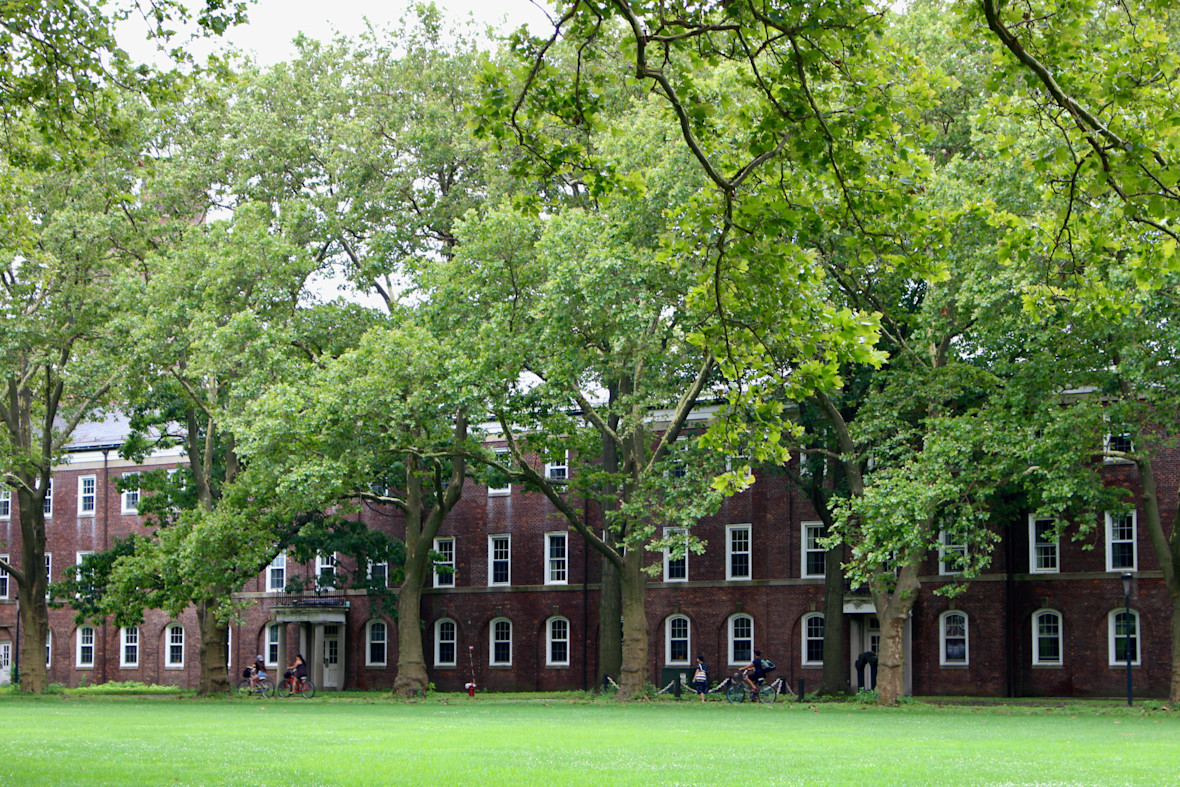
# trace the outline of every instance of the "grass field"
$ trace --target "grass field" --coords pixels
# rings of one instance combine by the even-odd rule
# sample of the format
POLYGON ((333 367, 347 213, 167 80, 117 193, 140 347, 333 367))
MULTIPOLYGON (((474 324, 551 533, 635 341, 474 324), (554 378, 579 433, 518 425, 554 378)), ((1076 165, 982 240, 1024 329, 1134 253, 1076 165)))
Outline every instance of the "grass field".
POLYGON ((1053 707, 1004 705, 972 706, 917 704, 888 709, 853 704, 735 705, 691 701, 615 703, 564 698, 438 697, 414 703, 361 695, 300 700, 196 700, 191 698, 53 697, 29 698, 0 695, 0 784, 8 786, 129 784, 142 785, 526 785, 824 784, 841 785, 1166 785, 1180 782, 1180 713, 1081 703, 1053 707))

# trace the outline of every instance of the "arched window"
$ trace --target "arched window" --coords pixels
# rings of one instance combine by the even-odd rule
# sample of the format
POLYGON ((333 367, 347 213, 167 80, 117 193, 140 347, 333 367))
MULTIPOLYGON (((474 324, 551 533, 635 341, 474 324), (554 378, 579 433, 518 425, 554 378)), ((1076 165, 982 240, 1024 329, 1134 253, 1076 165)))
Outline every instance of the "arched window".
POLYGON ((490 628, 491 634, 490 643, 489 663, 494 666, 510 666, 512 662, 512 624, 507 618, 499 618, 492 621, 490 628))
POLYGON ((366 666, 373 667, 385 666, 387 662, 387 627, 384 621, 378 620, 371 620, 366 627, 366 666))
POLYGON ((1060 613, 1052 610, 1041 610, 1033 613, 1032 620, 1033 656, 1032 661, 1033 665, 1061 665, 1063 661, 1062 636, 1062 621, 1060 613))
POLYGON ((283 632, 281 624, 272 624, 266 627, 266 664, 272 666, 279 666, 279 642, 283 632))
POLYGON ((95 661, 95 629, 90 626, 83 626, 77 629, 77 638, 76 667, 83 669, 88 669, 93 668, 95 661))
POLYGON ((569 623, 564 617, 552 617, 547 622, 547 635, 546 662, 547 666, 568 666, 570 662, 569 623))
POLYGON ((689 619, 682 615, 674 615, 667 618, 665 626, 666 642, 666 664, 670 666, 690 665, 691 641, 691 629, 689 619))
POLYGON ((178 669, 184 667, 184 628, 179 624, 172 624, 166 628, 166 668, 178 669))
POLYGON ((942 613, 939 620, 940 646, 940 664, 944 666, 966 666, 969 662, 968 618, 965 612, 957 610, 953 610, 942 613))
POLYGON ((731 617, 729 621, 729 664, 734 665, 743 665, 751 662, 753 654, 753 643, 754 629, 752 617, 744 614, 738 614, 731 617))
POLYGON ((456 623, 449 619, 441 619, 435 622, 435 667, 456 667, 457 635, 456 623))
POLYGON ((125 627, 120 630, 120 668, 134 668, 138 667, 139 657, 139 631, 138 627, 125 627))
POLYGON ((823 647, 825 623, 824 615, 820 613, 812 613, 804 616, 801 621, 802 651, 802 665, 807 666, 823 666, 823 647))
POLYGON ((1126 666, 1129 654, 1131 665, 1140 665, 1140 620, 1138 612, 1133 610, 1128 611, 1124 608, 1112 611, 1108 616, 1109 660, 1110 666, 1126 666))

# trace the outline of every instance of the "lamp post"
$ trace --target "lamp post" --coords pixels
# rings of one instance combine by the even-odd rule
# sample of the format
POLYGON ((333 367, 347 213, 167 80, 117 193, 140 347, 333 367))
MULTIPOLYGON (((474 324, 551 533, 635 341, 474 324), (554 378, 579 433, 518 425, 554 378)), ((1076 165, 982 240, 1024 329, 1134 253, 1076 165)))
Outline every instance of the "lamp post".
POLYGON ((1124 592, 1125 624, 1124 630, 1125 640, 1126 677, 1127 697, 1127 705, 1132 707, 1133 701, 1132 673, 1131 668, 1132 663, 1131 640, 1131 626, 1132 620, 1129 603, 1129 598, 1131 590, 1133 575, 1125 572, 1121 577, 1124 592))

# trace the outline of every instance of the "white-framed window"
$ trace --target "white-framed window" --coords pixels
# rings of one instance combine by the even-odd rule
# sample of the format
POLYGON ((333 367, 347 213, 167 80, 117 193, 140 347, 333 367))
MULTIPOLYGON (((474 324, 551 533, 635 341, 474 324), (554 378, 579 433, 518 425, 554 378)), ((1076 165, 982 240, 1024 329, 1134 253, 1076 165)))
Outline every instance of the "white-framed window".
POLYGON ((184 665, 185 637, 183 625, 175 623, 168 626, 166 630, 167 645, 165 667, 169 669, 181 669, 184 665))
POLYGON ((568 534, 563 532, 546 534, 546 562, 545 585, 563 585, 568 583, 568 534))
MULTIPOLYGON (((489 496, 503 496, 510 495, 512 486, 509 478, 505 475, 501 475, 498 471, 490 470, 488 478, 488 486, 487 491, 489 496)), ((505 449, 496 449, 494 453, 497 462, 503 465, 508 466, 511 454, 509 450, 505 449)))
POLYGON ((751 525, 729 525, 726 529, 726 580, 747 580, 751 578, 751 525))
MULTIPOLYGON (((1116 433, 1108 433, 1104 439, 1104 453, 1109 452, 1115 452, 1121 454, 1130 454, 1134 453, 1135 448, 1130 432, 1126 431, 1116 433)), ((1104 457, 1104 463, 1121 463, 1131 461, 1120 456, 1114 456, 1108 455, 1104 457)))
POLYGON ((666 619, 665 628, 665 652, 666 656, 665 665, 670 666, 691 665, 691 625, 689 619, 683 615, 673 615, 666 619))
POLYGON ((488 586, 509 585, 511 580, 510 536, 506 534, 488 536, 488 586))
POLYGON ((11 489, 7 488, 0 488, 0 520, 8 520, 11 516, 11 489))
POLYGON ((823 647, 825 620, 823 613, 811 613, 804 616, 801 621, 802 653, 802 666, 823 666, 823 647))
POLYGON ((121 493, 121 513, 124 515, 134 515, 138 514, 138 506, 140 498, 140 490, 138 484, 139 472, 129 472, 122 475, 123 482, 126 487, 121 493))
POLYGON ((744 665, 750 663, 753 657, 753 639, 754 633, 753 620, 749 615, 737 614, 730 617, 728 627, 728 653, 730 665, 744 665))
POLYGON ((90 626, 82 626, 77 629, 76 638, 76 667, 80 669, 89 669, 94 667, 95 661, 95 629, 90 626))
POLYGON ((388 627, 384 621, 378 620, 371 620, 366 627, 366 667, 386 667, 387 657, 388 627))
POLYGON ((1139 613, 1135 610, 1127 611, 1124 607, 1110 612, 1108 618, 1109 663, 1111 667, 1126 666, 1129 652, 1132 666, 1140 665, 1140 636, 1139 613))
POLYGON ((286 586, 286 574, 287 554, 284 552, 279 552, 272 560, 266 570, 266 588, 267 592, 280 593, 284 591, 286 586))
POLYGON ((76 569, 80 567, 87 556, 94 554, 94 550, 84 550, 76 552, 76 561, 75 565, 76 569))
MULTIPOLYGON (((688 581, 688 551, 686 545, 679 556, 673 557, 672 553, 673 549, 670 545, 663 550, 663 578, 665 582, 675 582, 688 581)), ((665 538, 670 538, 679 542, 685 540, 687 532, 684 528, 666 527, 663 532, 665 538), (684 539, 675 537, 684 535, 684 539)))
POLYGON ((434 587, 455 587, 455 537, 443 537, 434 539, 433 550, 440 556, 435 560, 433 573, 434 587), (440 568, 451 569, 448 571, 439 571, 440 568))
POLYGON ((87 475, 78 477, 78 516, 94 516, 96 511, 96 504, 97 496, 96 492, 97 484, 95 475, 87 475))
MULTIPOLYGON (((53 483, 51 478, 48 482, 46 492, 43 501, 43 512, 45 516, 51 516, 53 511, 53 483)), ((37 483, 39 488, 39 480, 35 483, 37 483)))
POLYGON ((546 462, 544 470, 546 480, 562 482, 569 480, 569 450, 563 452, 560 457, 555 457, 553 461, 546 462))
POLYGON ((444 618, 435 622, 435 655, 434 662, 436 667, 455 667, 457 662, 457 626, 454 620, 444 618))
POLYGON ((938 551, 939 573, 944 576, 960 574, 963 569, 963 562, 966 557, 967 549, 966 544, 958 541, 949 533, 943 529, 939 536, 939 547, 938 551))
MULTIPOLYGON (((7 599, 9 594, 9 576, 5 571, 0 571, 0 599, 7 599)), ((9 562, 9 556, 6 554, 0 554, 0 559, 7 563, 9 562)))
POLYGON ((570 666, 570 632, 568 619, 562 617, 552 617, 547 621, 546 634, 546 666, 570 666))
POLYGON ((1106 570, 1114 572, 1137 571, 1137 557, 1136 534, 1137 530, 1137 513, 1132 511, 1124 513, 1105 513, 1106 536, 1106 570))
POLYGON ((939 620, 940 652, 940 664, 944 666, 966 666, 969 662, 968 618, 965 612, 958 610, 950 610, 941 614, 939 620))
POLYGON ((1062 631, 1062 618, 1060 613, 1054 610, 1039 610, 1033 614, 1032 619, 1033 657, 1031 662, 1035 665, 1059 665, 1063 664, 1062 631))
POLYGON ((1056 520, 1051 518, 1040 518, 1030 515, 1029 520, 1030 573, 1059 573, 1057 524, 1056 520))
POLYGON ((374 562, 370 561, 368 565, 368 578, 370 582, 379 587, 388 587, 388 563, 384 561, 378 562, 374 562))
POLYGON ((125 627, 120 629, 120 668, 134 668, 138 667, 139 657, 139 631, 138 627, 125 627))
POLYGON ((45 560, 45 571, 47 583, 52 582, 52 553, 46 552, 44 556, 45 560))
POLYGON ((45 644, 46 666, 47 669, 52 666, 52 650, 53 634, 52 629, 47 629, 45 644))
POLYGON ((269 624, 266 629, 266 638, 265 663, 269 666, 273 666, 277 667, 279 663, 279 650, 280 638, 282 634, 282 628, 280 624, 269 624))
POLYGON ((801 522, 801 578, 823 578, 826 573, 826 550, 817 542, 825 535, 825 528, 823 522, 801 522))
POLYGON ((512 622, 505 618, 497 618, 491 622, 491 631, 489 659, 489 663, 494 666, 510 666, 512 662, 512 622))
POLYGON ((337 557, 335 552, 326 555, 322 554, 316 556, 316 574, 318 587, 322 589, 334 589, 336 585, 336 573, 337 557))

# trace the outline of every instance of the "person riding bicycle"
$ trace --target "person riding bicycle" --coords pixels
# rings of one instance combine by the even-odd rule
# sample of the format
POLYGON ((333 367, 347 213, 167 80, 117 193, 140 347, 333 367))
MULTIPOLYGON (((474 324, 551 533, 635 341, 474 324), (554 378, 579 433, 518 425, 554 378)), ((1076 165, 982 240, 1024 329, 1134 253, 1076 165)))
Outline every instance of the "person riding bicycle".
POLYGON ((259 682, 268 677, 264 661, 262 655, 258 655, 255 663, 251 669, 249 678, 250 682, 250 690, 253 691, 259 688, 259 682))
POLYGON ((284 674, 284 678, 291 682, 292 689, 295 689, 297 684, 303 682, 307 676, 307 667, 302 654, 297 654, 288 669, 284 674))
POLYGON ((739 671, 743 676, 745 682, 753 693, 757 691, 757 682, 765 677, 765 670, 760 650, 754 650, 754 656, 750 664, 741 667, 739 671))

